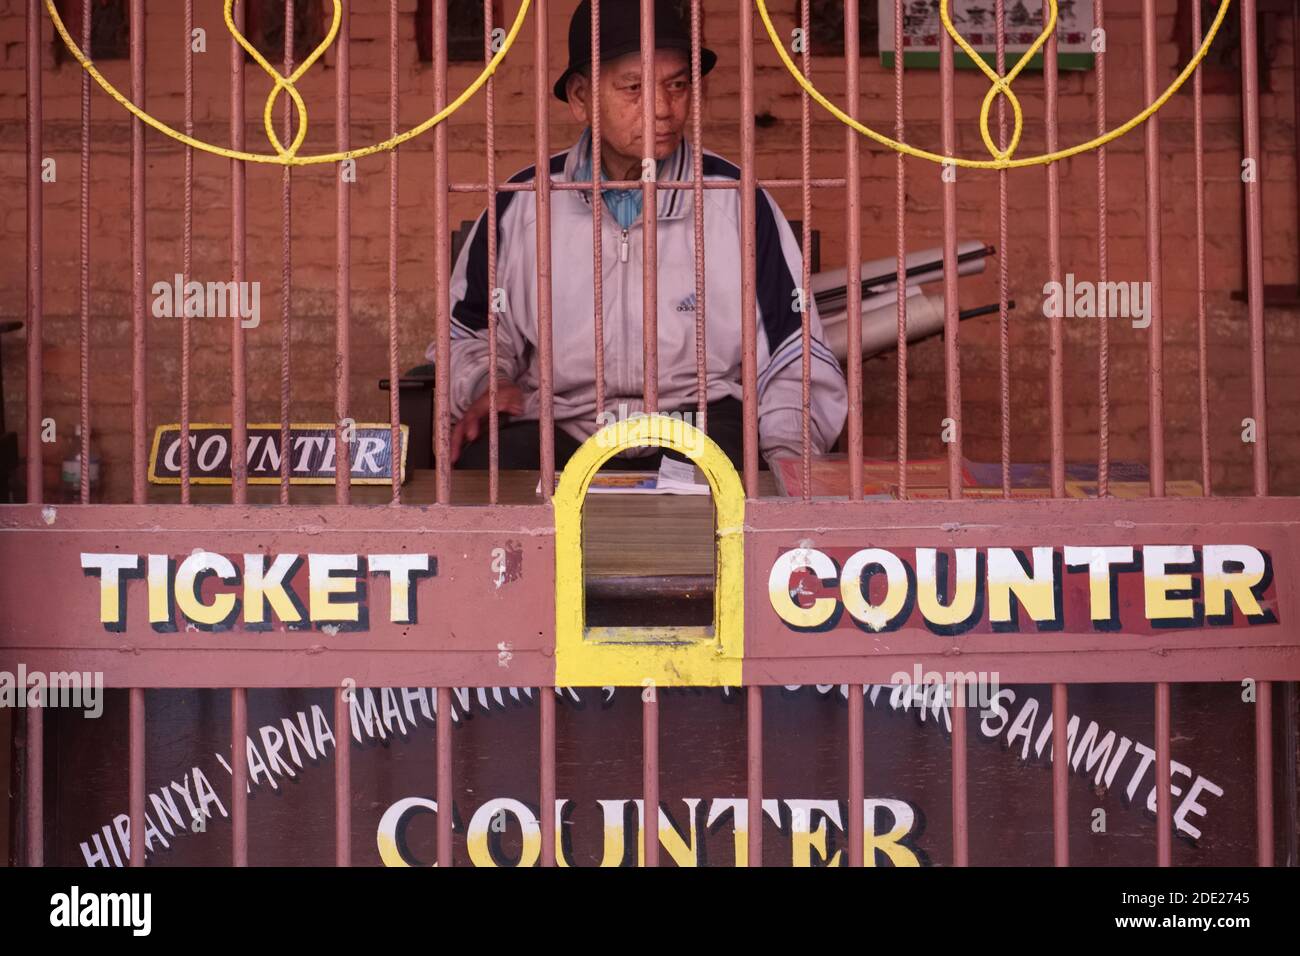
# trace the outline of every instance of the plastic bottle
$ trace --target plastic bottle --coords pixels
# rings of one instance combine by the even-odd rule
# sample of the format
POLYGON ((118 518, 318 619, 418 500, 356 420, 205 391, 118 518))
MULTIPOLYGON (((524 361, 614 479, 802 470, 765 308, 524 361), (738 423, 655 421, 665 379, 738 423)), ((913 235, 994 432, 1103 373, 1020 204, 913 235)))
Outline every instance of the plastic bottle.
MULTIPOLYGON (((75 436, 62 463, 60 474, 60 485, 63 503, 76 503, 80 502, 81 427, 79 423, 75 429, 75 436)), ((92 431, 89 453, 90 501, 98 501, 99 497, 101 473, 101 459, 93 439, 92 431)))

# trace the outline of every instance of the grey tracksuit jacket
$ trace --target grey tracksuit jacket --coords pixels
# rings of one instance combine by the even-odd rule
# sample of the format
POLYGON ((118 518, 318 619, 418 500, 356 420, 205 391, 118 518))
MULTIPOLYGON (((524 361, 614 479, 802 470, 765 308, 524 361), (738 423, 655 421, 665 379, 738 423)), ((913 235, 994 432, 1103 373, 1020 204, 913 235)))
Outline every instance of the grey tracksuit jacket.
MULTIPOLYGON (((497 196, 497 297, 487 284, 487 212, 482 213, 456 262, 451 279, 451 416, 455 422, 488 386, 488 309, 497 306, 498 370, 521 387, 526 404, 522 419, 538 418, 538 392, 535 198, 531 192, 500 192, 497 196)), ((802 453, 801 319, 796 291, 802 257, 788 222, 766 191, 758 190, 756 219, 758 335, 757 370, 760 452, 769 459, 802 453)), ((596 421, 593 232, 590 191, 551 191, 552 326, 554 362, 554 413, 556 424, 581 442, 608 420, 596 421)), ((697 385, 694 194, 687 190, 658 190, 658 391, 661 411, 695 405, 697 385)), ((601 202, 606 409, 643 410, 642 218, 624 230, 601 202)), ((707 402, 741 395, 741 266, 739 189, 712 189, 704 194, 707 402)), ((829 450, 842 429, 847 414, 847 388, 839 364, 822 340, 821 325, 810 296, 805 296, 811 324, 811 438, 814 454, 829 450)), ((585 135, 568 150, 550 157, 551 180, 571 182, 587 151, 585 135)), ((691 180, 690 145, 684 140, 662 166, 661 181, 691 180)), ((740 179, 739 169, 715 153, 703 152, 704 180, 740 179)), ((530 166, 510 177, 512 182, 531 181, 536 171, 530 166)))

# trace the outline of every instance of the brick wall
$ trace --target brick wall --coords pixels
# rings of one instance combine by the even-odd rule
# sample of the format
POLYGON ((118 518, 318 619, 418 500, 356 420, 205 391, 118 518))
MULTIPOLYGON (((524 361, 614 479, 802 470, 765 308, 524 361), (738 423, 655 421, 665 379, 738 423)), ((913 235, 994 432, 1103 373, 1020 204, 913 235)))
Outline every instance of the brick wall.
MULTIPOLYGON (((96 88, 92 92, 92 415, 112 500, 130 494, 130 367, 129 126, 124 112, 96 88)), ((1216 493, 1249 492, 1251 447, 1241 441, 1241 421, 1249 412, 1247 315, 1230 294, 1242 284, 1239 101, 1234 91, 1205 96, 1211 443, 1216 493)), ((53 63, 53 27, 44 23, 45 154, 57 161, 57 182, 45 184, 45 415, 69 433, 77 417, 80 68, 53 63)), ((1170 479, 1199 477, 1191 99, 1185 92, 1161 111, 1167 447, 1170 479)), ((333 415, 335 275, 335 168, 309 167, 293 172, 293 418, 329 420, 333 415)), ((1022 462, 1047 458, 1047 325, 1040 308, 1046 273, 1046 177, 1041 167, 1012 172, 1008 259, 1013 299, 1011 350, 1013 456, 1022 462)), ((388 400, 376 381, 386 375, 388 160, 382 155, 359 160, 353 193, 351 411, 356 420, 385 420, 388 400)), ((0 188, 3 194, 0 318, 24 318, 24 3, 0 0, 0 188)), ((251 166, 248 175, 248 278, 262 282, 261 326, 247 332, 250 421, 278 419, 280 354, 280 168, 251 166)), ((403 147, 400 168, 399 350, 402 368, 419 363, 433 331, 432 135, 403 147)), ((1282 40, 1262 105, 1266 282, 1285 283, 1297 275, 1291 46, 1282 40)), ((1300 336, 1294 309, 1267 310, 1272 483, 1275 493, 1300 493, 1300 417, 1289 414, 1300 380, 1300 336)), ((798 175, 800 100, 759 24, 756 33, 757 174, 766 177, 798 175)), ((1109 149, 1110 279, 1141 282, 1146 276, 1143 139, 1139 131, 1109 149)), ((1000 439, 997 318, 967 321, 961 329, 965 452, 971 458, 997 460, 1000 439)), ((182 152, 177 143, 147 133, 147 282, 170 279, 181 267, 182 152)), ((352 13, 352 141, 370 144, 387 135, 388 12, 376 5, 352 13)), ((1112 457, 1147 460, 1146 332, 1111 319, 1112 457)), ((705 0, 705 40, 721 57, 704 87, 706 146, 736 159, 740 150, 736 3, 705 0)), ((1066 453, 1070 460, 1095 460, 1098 445, 1097 320, 1065 320, 1066 453)), ((527 25, 495 81, 499 178, 532 162, 533 44, 527 25)), ((229 161, 198 152, 195 161, 195 279, 223 280, 230 270, 229 161)), ((1063 271, 1096 278, 1096 175, 1093 155, 1062 163, 1063 271)), ((154 3, 148 12, 148 108, 179 125, 183 109, 181 3, 154 3)), ((209 37, 208 53, 196 56, 198 136, 214 143, 229 140, 228 51, 218 3, 199 3, 196 18, 209 37)), ((938 454, 944 406, 942 342, 934 338, 909 350, 910 450, 913 455, 938 454)), ((192 420, 229 421, 229 326, 220 319, 194 320, 192 420)), ((1109 12, 1108 107, 1114 125, 1143 107, 1138 6, 1109 12)), ((863 258, 892 255, 894 247, 894 153, 863 147, 863 258)), ((180 380, 178 321, 149 316, 148 424, 178 420, 180 380)), ((865 431, 867 453, 894 454, 896 364, 892 355, 865 363, 865 431)), ((405 129, 432 113, 431 70, 416 61, 415 0, 401 0, 401 123, 405 129)), ((910 160, 907 199, 909 248, 939 245, 941 218, 939 168, 910 160)), ((958 192, 960 235, 997 242, 997 175, 961 169, 958 192)), ((484 98, 480 93, 450 120, 452 180, 484 177, 484 98)), ((329 54, 299 86, 310 112, 307 153, 333 149, 334 64, 329 54)), ((908 141, 939 148, 938 71, 907 74, 908 141)), ((1095 81, 1086 73, 1061 75, 1060 142, 1070 144, 1092 137, 1095 81)), ((844 264, 843 192, 814 193, 813 223, 822 233, 822 267, 844 264)), ((863 61, 861 116, 887 130, 893 125, 893 79, 869 58, 863 61)), ((842 174, 847 131, 814 106, 813 174, 842 174)), ((958 75, 959 151, 982 156, 977 113, 987 85, 975 73, 958 75)), ((25 343, 20 332, 3 341, 5 402, 11 428, 23 429, 25 343)), ((1027 118, 1021 154, 1042 152, 1042 75, 1027 74, 1015 85, 1027 118)), ((266 149, 260 116, 268 85, 250 64, 246 106, 249 148, 266 149)), ((1161 85, 1178 69, 1173 1, 1159 4, 1161 85)), ((962 308, 996 302, 996 268, 961 282, 962 308)), ((843 60, 818 56, 812 75, 832 100, 844 96, 843 60)), ((561 69, 570 4, 551 4, 551 76, 561 69)), ((551 101, 551 146, 566 147, 579 132, 561 103, 551 101)), ((483 197, 457 194, 451 198, 451 224, 476 216, 483 197)), ((100 64, 112 83, 129 89, 128 65, 117 60, 100 64)), ((449 72, 452 91, 465 87, 479 68, 458 63, 449 72)), ((789 217, 799 217, 799 190, 776 195, 789 217)), ((784 32, 793 24, 790 3, 773 12, 784 32)), ((47 450, 47 475, 55 481, 60 445, 47 450)))

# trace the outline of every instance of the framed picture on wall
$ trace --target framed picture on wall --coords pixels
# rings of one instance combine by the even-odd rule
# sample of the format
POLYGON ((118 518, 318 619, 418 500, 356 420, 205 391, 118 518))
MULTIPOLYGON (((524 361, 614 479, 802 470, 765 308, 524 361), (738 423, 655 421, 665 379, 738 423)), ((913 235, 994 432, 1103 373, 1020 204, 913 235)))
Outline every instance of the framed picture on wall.
MULTIPOLYGON (((938 0, 902 0, 904 65, 908 68, 938 68, 941 40, 945 29, 940 17, 938 0)), ((1088 0, 1059 0, 1057 30, 1059 69, 1088 70, 1094 65, 1092 4, 1088 0)), ((990 66, 995 66, 997 35, 994 0, 949 0, 953 25, 990 66)), ((1032 45, 1043 29, 1043 5, 1037 0, 1006 0, 1004 26, 1007 62, 1009 66, 1032 45)), ((877 0, 880 56, 884 67, 893 69, 896 0, 877 0)), ((961 50, 956 48, 954 59, 957 68, 975 69, 975 63, 961 50)), ((1042 70, 1042 56, 1039 52, 1025 69, 1042 70)))

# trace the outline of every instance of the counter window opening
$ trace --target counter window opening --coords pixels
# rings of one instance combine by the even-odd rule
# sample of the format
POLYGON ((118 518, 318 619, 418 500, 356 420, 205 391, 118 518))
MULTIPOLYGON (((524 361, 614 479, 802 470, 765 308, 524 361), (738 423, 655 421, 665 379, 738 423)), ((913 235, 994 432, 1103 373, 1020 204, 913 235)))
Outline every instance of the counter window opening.
POLYGON ((725 453, 702 432, 682 419, 655 414, 605 426, 582 445, 566 465, 553 498, 556 527, 556 647, 557 683, 570 685, 671 686, 739 684, 742 649, 743 565, 742 529, 745 499, 740 480, 725 453), (581 521, 588 489, 603 464, 624 448, 644 446, 676 449, 696 464, 711 488, 714 517, 713 615, 710 624, 599 623, 588 618, 581 521))

